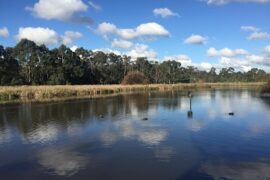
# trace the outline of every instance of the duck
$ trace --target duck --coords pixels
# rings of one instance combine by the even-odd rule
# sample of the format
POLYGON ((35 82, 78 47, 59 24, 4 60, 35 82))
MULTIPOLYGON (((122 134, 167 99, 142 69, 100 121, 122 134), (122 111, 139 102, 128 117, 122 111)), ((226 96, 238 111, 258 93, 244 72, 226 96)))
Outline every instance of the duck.
POLYGON ((149 120, 147 119, 149 118, 145 117, 141 120, 149 120))
POLYGON ((228 115, 233 116, 234 116, 234 112, 229 112, 228 115))

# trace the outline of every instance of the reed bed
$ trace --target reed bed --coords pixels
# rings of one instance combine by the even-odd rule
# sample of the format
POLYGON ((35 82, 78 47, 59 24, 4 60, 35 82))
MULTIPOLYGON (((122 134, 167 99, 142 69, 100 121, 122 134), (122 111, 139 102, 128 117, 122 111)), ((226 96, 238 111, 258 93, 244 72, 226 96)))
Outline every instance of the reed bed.
POLYGON ((270 97, 270 81, 268 81, 268 83, 263 86, 261 92, 261 96, 264 97, 270 97))
POLYGON ((92 97, 105 95, 109 95, 123 93, 137 92, 158 91, 183 90, 189 90, 211 88, 217 89, 220 88, 257 88, 261 87, 267 83, 190 83, 188 84, 182 83, 180 84, 162 84, 140 85, 68 85, 46 86, 4 86, 0 87, 0 103, 4 103, 12 101, 47 101, 51 99, 69 98, 84 97, 92 97))

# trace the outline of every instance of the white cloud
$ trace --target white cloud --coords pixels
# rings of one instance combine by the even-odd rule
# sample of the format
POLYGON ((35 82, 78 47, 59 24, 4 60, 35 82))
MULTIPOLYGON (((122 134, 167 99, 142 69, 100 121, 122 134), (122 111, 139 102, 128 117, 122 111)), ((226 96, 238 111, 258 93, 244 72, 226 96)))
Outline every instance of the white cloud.
POLYGON ((160 36, 167 37, 170 35, 168 31, 162 26, 154 22, 147 23, 139 25, 139 26, 134 29, 123 29, 117 28, 117 26, 113 24, 106 22, 100 23, 96 31, 100 34, 106 37, 109 35, 115 35, 120 37, 124 39, 132 39, 145 36, 160 36))
POLYGON ((218 56, 219 56, 219 54, 218 50, 217 50, 214 48, 209 48, 207 52, 207 55, 211 57, 218 56))
POLYGON ((265 3, 269 3, 270 1, 270 0, 206 0, 208 5, 224 5, 230 3, 236 2, 241 3, 261 3, 261 4, 265 3))
POLYGON ((123 54, 119 51, 107 48, 102 48, 98 49, 94 49, 93 52, 105 52, 103 53, 107 54, 113 53, 117 55, 121 55, 123 54))
POLYGON ((20 27, 18 33, 16 36, 16 38, 19 42, 21 39, 26 39, 34 41, 36 44, 40 45, 44 44, 45 45, 55 45, 62 44, 62 43, 66 45, 72 44, 73 40, 80 38, 82 36, 81 33, 77 32, 67 31, 66 30, 65 35, 61 36, 56 32, 53 30, 48 28, 36 27, 20 27))
POLYGON ((146 36, 144 35, 153 36, 169 36, 169 32, 162 26, 154 22, 149 22, 151 23, 147 23, 139 25, 136 29, 136 31, 139 37, 140 36, 146 36))
POLYGON ((226 57, 232 57, 242 55, 247 55, 249 52, 243 49, 238 49, 232 50, 228 48, 224 48, 220 50, 218 50, 212 47, 213 48, 209 48, 207 52, 207 55, 211 57, 221 56, 226 57))
POLYGON ((269 45, 265 47, 263 51, 265 51, 263 52, 269 55, 270 55, 270 45, 269 45))
POLYGON ((249 40, 253 40, 251 41, 258 40, 263 40, 268 39, 270 38, 270 34, 266 32, 261 31, 259 28, 252 26, 241 26, 241 30, 244 31, 252 33, 246 38, 249 40))
POLYGON ((157 58, 157 54, 153 49, 149 48, 150 47, 144 44, 136 44, 134 48, 135 49, 133 49, 126 53, 129 56, 134 60, 139 57, 145 57, 149 59, 147 60, 156 60, 157 58))
POLYGON ((270 37, 270 35, 266 32, 253 32, 248 38, 248 40, 260 40, 269 39, 270 37))
POLYGON ((38 28, 30 27, 20 27, 19 30, 18 34, 16 37, 18 41, 22 39, 26 39, 34 41, 35 43, 39 45, 43 44, 48 45, 57 44, 59 41, 59 37, 57 33, 53 30, 48 28, 36 27, 38 28))
POLYGON ((234 53, 236 56, 239 55, 246 55, 250 53, 246 50, 244 49, 236 49, 235 48, 234 53))
POLYGON ((255 67, 258 68, 266 70, 268 69, 269 70, 270 63, 269 58, 267 55, 268 54, 253 54, 249 53, 242 56, 241 57, 241 58, 233 56, 221 56, 218 63, 213 65, 218 69, 232 67, 236 70, 239 71, 249 71, 250 69, 255 67))
POLYGON ((118 29, 116 34, 118 34, 121 38, 128 39, 133 39, 138 37, 139 35, 136 31, 135 29, 118 29))
POLYGON ((116 26, 113 24, 105 22, 104 22, 100 24, 99 23, 97 30, 98 33, 106 35, 106 34, 110 34, 117 33, 118 30, 116 26))
POLYGON ((82 34, 78 32, 68 31, 66 31, 64 36, 62 36, 62 44, 67 45, 72 44, 72 42, 76 39, 78 39, 82 37, 82 34))
POLYGON ((178 16, 180 15, 176 13, 167 8, 157 8, 153 10, 153 14, 156 16, 161 16, 159 17, 165 18, 171 16, 178 16))
POLYGON ((133 45, 133 43, 132 42, 120 39, 121 40, 115 39, 114 39, 111 44, 113 46, 111 47, 119 48, 128 49, 132 47, 133 45))
POLYGON ((260 31, 260 29, 254 26, 241 26, 241 30, 244 31, 251 32, 260 31))
POLYGON ((264 62, 265 58, 265 57, 257 55, 251 54, 252 55, 247 55, 246 58, 247 61, 249 61, 254 64, 260 64, 264 62))
POLYGON ((161 60, 175 60, 179 62, 181 62, 182 67, 192 66, 196 67, 201 70, 209 71, 212 67, 214 67, 219 71, 223 68, 227 68, 232 67, 237 71, 241 71, 246 72, 250 70, 252 68, 258 68, 263 69, 268 72, 270 72, 270 45, 268 46, 267 46, 263 49, 261 54, 253 54, 243 49, 235 49, 233 50, 228 48, 224 48, 220 50, 218 50, 215 48, 210 48, 207 52, 208 56, 214 57, 218 57, 217 61, 212 63, 200 61, 200 63, 198 62, 194 62, 189 56, 184 54, 168 56, 166 56, 161 60))
POLYGON ((97 4, 91 1, 89 1, 88 4, 93 8, 98 11, 102 9, 101 6, 97 5, 97 4))
POLYGON ((74 53, 78 48, 78 46, 74 45, 70 48, 74 53))
POLYGON ((207 43, 208 39, 207 37, 204 37, 200 35, 192 34, 194 35, 192 35, 186 39, 185 39, 184 43, 187 44, 191 44, 202 45, 207 43))
MULTIPOLYGON (((244 49, 234 49, 234 50, 227 48, 225 48, 218 50, 215 48, 209 48, 207 52, 207 55, 211 57, 217 57, 219 58, 217 62, 218 63, 212 63, 211 62, 211 66, 216 67, 218 71, 222 69, 223 68, 233 67, 236 71, 244 71, 244 72, 248 71, 252 68, 258 68, 263 69, 267 71, 269 71, 270 63, 270 59, 267 53, 270 48, 266 46, 263 50, 261 54, 253 54, 244 49)), ((201 65, 209 69, 210 65, 210 64, 204 64, 200 63, 202 64, 197 64, 196 67, 200 68, 201 65)))
POLYGON ((182 66, 185 66, 192 65, 192 61, 190 57, 188 55, 182 54, 178 54, 180 55, 166 56, 165 55, 164 60, 174 60, 181 63, 182 66))
POLYGON ((166 61, 169 60, 174 60, 178 62, 180 62, 182 67, 192 66, 196 67, 201 70, 209 71, 213 66, 213 65, 207 62, 196 63, 195 64, 192 60, 188 55, 183 54, 179 54, 179 55, 166 56, 162 59, 166 61))
POLYGON ((199 64, 199 69, 204 69, 202 70, 210 71, 210 69, 214 66, 212 64, 205 62, 203 62, 199 64))
POLYGON ((220 61, 219 59, 219 64, 217 64, 217 65, 219 69, 224 68, 232 67, 237 71, 247 71, 251 69, 252 68, 252 64, 246 59, 240 59, 229 57, 221 57, 220 61))
POLYGON ((38 17, 43 19, 50 20, 54 19, 64 21, 88 21, 86 17, 81 17, 75 16, 76 13, 83 12, 87 11, 88 7, 82 0, 40 0, 36 3, 35 3, 33 7, 26 7, 26 10, 28 10, 32 12, 34 16, 38 17))
POLYGON ((0 28, 0 37, 4 37, 5 38, 9 36, 9 32, 7 27, 2 27, 4 28, 0 28))

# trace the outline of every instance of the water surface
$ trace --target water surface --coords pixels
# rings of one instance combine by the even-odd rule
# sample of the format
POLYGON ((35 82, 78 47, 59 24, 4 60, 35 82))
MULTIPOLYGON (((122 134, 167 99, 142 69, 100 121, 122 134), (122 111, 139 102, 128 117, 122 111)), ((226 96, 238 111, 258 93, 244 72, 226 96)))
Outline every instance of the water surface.
POLYGON ((261 99, 255 91, 241 90, 224 90, 216 91, 201 91, 193 94, 191 107, 192 115, 190 112, 190 100, 185 93, 174 92, 121 95, 113 97, 44 104, 34 103, 7 105, 0 105, 0 179, 28 179, 79 179, 104 180, 111 179, 124 180, 153 179, 157 180, 162 179, 262 179, 270 178, 270 101, 266 99, 261 99), (229 116, 228 112, 234 112, 234 116, 229 116))

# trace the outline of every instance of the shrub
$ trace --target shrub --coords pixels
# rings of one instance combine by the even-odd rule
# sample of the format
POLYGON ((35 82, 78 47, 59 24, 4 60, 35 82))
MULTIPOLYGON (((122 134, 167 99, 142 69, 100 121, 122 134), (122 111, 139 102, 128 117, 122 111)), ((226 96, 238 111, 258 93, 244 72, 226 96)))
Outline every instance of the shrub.
POLYGON ((132 71, 128 73, 124 78, 122 82, 122 84, 146 84, 148 83, 148 79, 145 77, 144 73, 137 71, 132 71))

